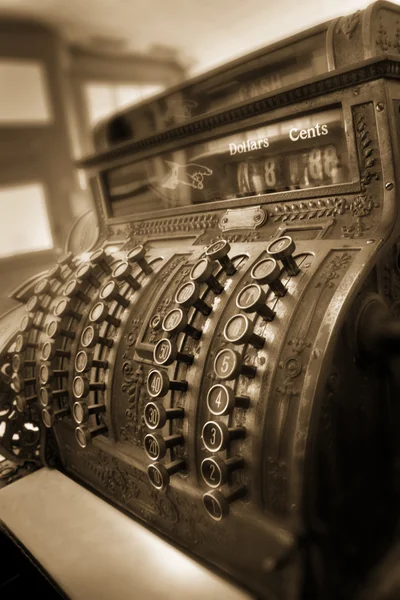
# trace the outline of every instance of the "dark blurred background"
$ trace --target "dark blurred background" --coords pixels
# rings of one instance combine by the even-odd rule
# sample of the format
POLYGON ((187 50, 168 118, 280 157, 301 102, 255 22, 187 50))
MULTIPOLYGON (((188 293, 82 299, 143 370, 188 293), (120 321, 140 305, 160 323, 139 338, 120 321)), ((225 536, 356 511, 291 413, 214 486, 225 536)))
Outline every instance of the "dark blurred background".
POLYGON ((91 196, 84 173, 74 168, 74 159, 93 152, 92 130, 96 123, 121 108, 150 96, 173 84, 292 34, 339 15, 349 13, 367 5, 364 0, 282 0, 278 2, 269 0, 96 0, 0 0, 0 314, 16 305, 13 298, 23 297, 23 282, 48 268, 66 248, 71 228, 78 218, 87 215, 87 226, 95 237, 96 223, 91 196))

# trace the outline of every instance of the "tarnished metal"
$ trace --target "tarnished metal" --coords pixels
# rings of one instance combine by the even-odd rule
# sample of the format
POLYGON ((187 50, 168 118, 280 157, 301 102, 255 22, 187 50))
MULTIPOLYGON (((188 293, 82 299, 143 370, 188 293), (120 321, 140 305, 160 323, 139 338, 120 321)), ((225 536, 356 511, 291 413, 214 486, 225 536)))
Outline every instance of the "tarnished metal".
MULTIPOLYGON (((50 428, 37 444, 43 457, 190 553, 220 570, 259 598, 282 600, 356 598, 366 578, 391 545, 398 521, 398 429, 400 281, 398 195, 400 71, 398 32, 399 7, 379 1, 367 9, 336 20, 206 76, 122 113, 129 123, 168 105, 168 128, 151 129, 112 148, 106 138, 113 119, 99 129, 99 153, 84 162, 93 183, 100 233, 95 250, 102 247, 101 263, 87 251, 67 260, 40 281, 29 306, 41 307, 23 320, 1 351, 6 390, 2 402, 17 409, 23 424, 43 416, 50 428), (303 48, 305 62, 324 48, 323 69, 314 79, 292 81, 298 67, 294 61, 286 88, 273 77, 278 71, 277 55, 286 60, 296 48, 303 48), (240 103, 234 88, 225 94, 221 85, 234 74, 250 87, 240 103), (86 369, 76 372, 75 355, 84 351, 86 369), (262 70, 273 88, 260 90, 262 70), (112 294, 104 294, 105 284, 112 280, 112 294), (178 126, 173 105, 184 118, 178 126)), ((18 455, 8 436, 3 438, 8 452, 18 455)))
POLYGON ((261 226, 267 220, 267 213, 260 207, 249 207, 247 208, 232 210, 228 209, 222 216, 219 223, 219 226, 222 232, 238 229, 238 230, 243 229, 254 230, 261 226))

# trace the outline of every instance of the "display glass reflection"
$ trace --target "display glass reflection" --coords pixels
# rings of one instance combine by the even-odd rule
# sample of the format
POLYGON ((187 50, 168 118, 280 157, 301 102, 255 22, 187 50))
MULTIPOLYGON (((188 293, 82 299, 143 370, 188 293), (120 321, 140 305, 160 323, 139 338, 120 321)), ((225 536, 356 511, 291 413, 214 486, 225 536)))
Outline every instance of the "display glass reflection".
POLYGON ((111 207, 111 216, 119 216, 213 201, 340 184, 349 181, 348 153, 341 107, 334 108, 288 119, 188 146, 148 159, 110 170, 104 176, 105 187, 111 207))

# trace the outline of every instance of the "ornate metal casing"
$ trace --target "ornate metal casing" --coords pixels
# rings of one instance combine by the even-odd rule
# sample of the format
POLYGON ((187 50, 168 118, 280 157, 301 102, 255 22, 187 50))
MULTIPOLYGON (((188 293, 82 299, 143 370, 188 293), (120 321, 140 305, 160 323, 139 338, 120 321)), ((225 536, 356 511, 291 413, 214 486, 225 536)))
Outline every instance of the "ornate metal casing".
POLYGON ((94 251, 67 255, 36 287, 18 333, 3 346, 13 370, 7 402, 28 417, 41 412, 49 442, 42 442, 42 454, 63 471, 261 598, 277 600, 355 598, 371 568, 380 560, 392 542, 398 518, 397 365, 400 280, 398 194, 400 77, 399 8, 379 1, 367 9, 333 21, 126 111, 122 117, 142 134, 111 148, 106 138, 113 119, 97 130, 100 152, 83 163, 91 179, 98 212, 100 235, 94 251), (288 79, 271 79, 274 70, 304 46, 307 79, 295 81, 296 67, 282 71, 288 79), (246 98, 215 92, 231 74, 248 85, 246 98), (185 112, 179 123, 171 107, 190 103, 196 114, 185 112), (260 91, 264 69, 274 89, 260 91), (279 170, 283 183, 268 186, 279 170), (165 107, 168 120, 152 118, 165 107), (253 141, 253 131, 269 134, 253 141), (225 175, 234 167, 236 179, 225 175))

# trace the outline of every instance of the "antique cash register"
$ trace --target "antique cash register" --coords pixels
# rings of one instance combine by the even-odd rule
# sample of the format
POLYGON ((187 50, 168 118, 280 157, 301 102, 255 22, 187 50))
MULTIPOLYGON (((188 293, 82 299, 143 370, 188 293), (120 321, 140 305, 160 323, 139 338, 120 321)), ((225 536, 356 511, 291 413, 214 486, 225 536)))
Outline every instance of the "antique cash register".
MULTIPOLYGON (((399 477, 400 221, 399 217, 400 135, 400 7, 378 1, 365 10, 329 22, 203 75, 104 121, 95 131, 96 153, 81 162, 91 183, 101 234, 89 248, 78 226, 65 253, 50 271, 22 287, 19 306, 3 317, 0 354, 2 379, 0 418, 4 424, 0 453, 19 464, 41 463, 84 486, 204 565, 244 589, 251 597, 278 600, 356 598, 395 540, 399 517, 399 477)), ((36 472, 0 491, 0 497, 35 476, 36 472)), ((171 587, 164 597, 174 597, 171 587)))

